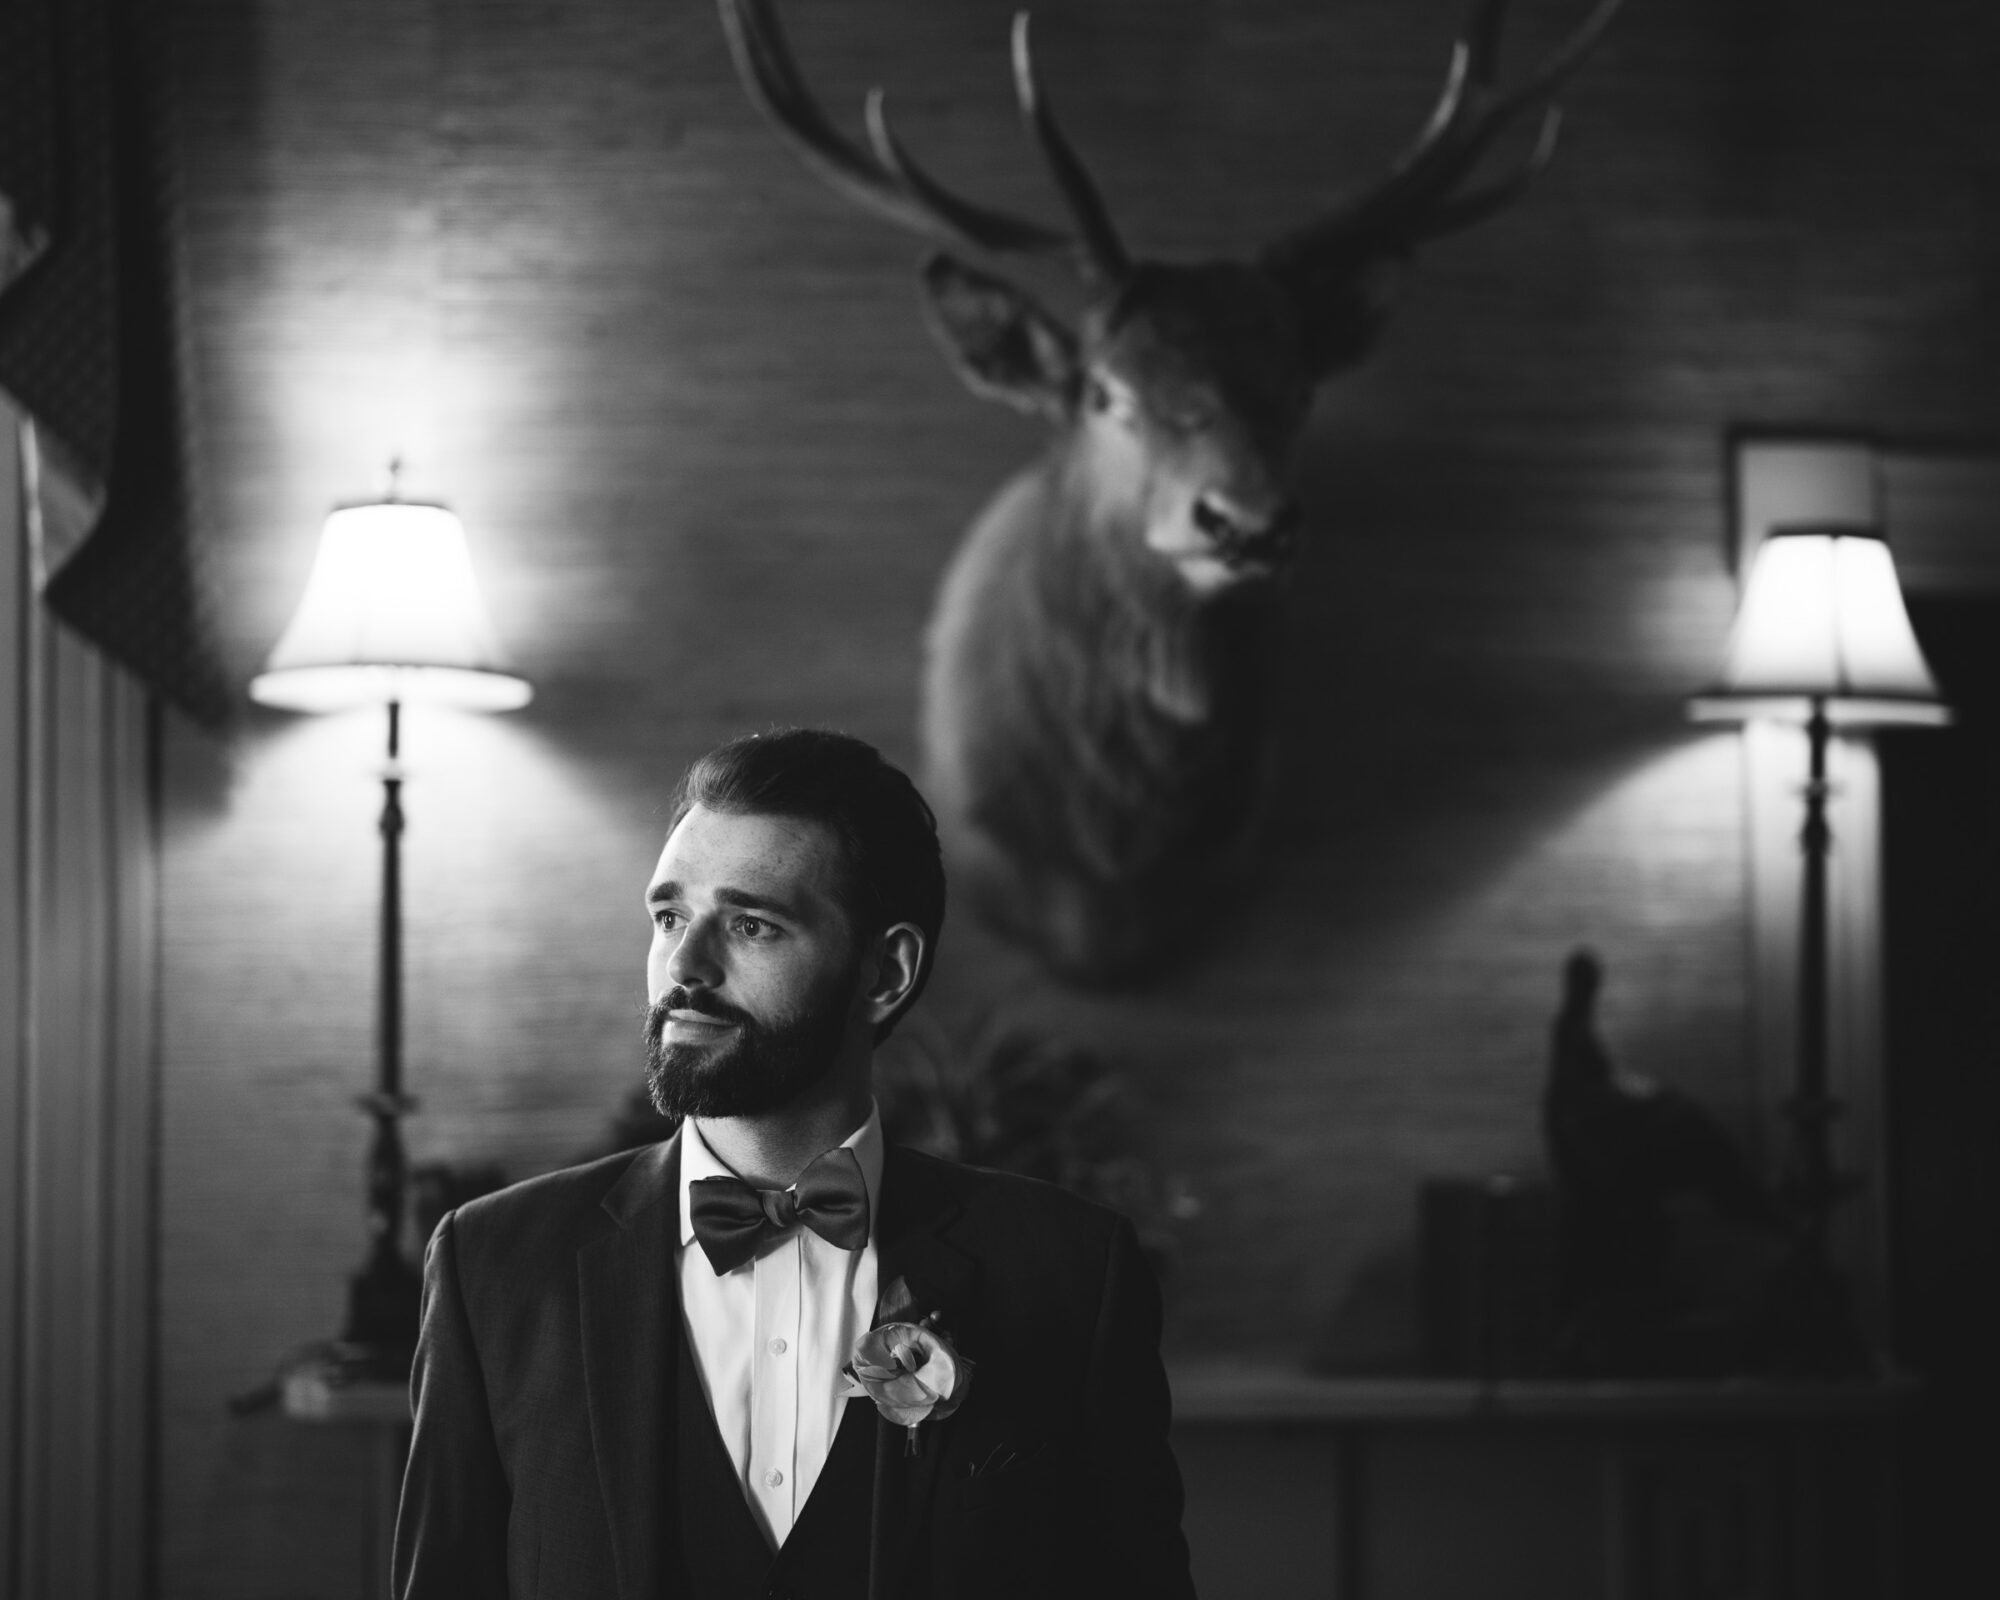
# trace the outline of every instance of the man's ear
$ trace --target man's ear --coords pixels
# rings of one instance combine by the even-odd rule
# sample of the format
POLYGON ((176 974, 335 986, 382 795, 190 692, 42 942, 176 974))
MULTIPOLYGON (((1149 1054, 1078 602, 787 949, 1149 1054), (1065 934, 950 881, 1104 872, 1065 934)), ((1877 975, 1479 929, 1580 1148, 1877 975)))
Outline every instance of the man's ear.
POLYGON ((1079 359, 1075 336, 1028 295, 1006 281, 963 264, 947 254, 927 258, 921 270, 927 323, 963 381, 974 394, 1053 420, 1064 420, 1073 409, 1080 380, 1079 359))
POLYGON ((875 974, 864 997, 868 1021, 878 1029, 886 1022, 899 1017, 912 1000, 922 978, 925 936, 913 923, 901 922, 891 926, 882 934, 875 974))

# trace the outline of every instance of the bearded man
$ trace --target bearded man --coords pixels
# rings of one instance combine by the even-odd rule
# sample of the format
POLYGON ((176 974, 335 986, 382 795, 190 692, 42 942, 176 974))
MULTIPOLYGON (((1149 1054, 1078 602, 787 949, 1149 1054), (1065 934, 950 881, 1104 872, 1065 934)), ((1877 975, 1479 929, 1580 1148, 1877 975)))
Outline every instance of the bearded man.
POLYGON ((936 954, 946 895, 933 817, 909 780, 858 739, 796 729, 737 740, 695 762, 675 793, 669 833, 648 888, 648 1083, 662 1113, 684 1120, 671 1140, 521 1184, 446 1215, 427 1250, 423 1328, 412 1383, 415 1422, 396 1536, 394 1590, 407 1600, 468 1596, 605 1600, 958 1600, 981 1596, 1192 1596, 1159 1341, 1160 1296, 1128 1222, 1051 1186, 886 1147, 871 1090, 872 1052, 921 994, 936 954))

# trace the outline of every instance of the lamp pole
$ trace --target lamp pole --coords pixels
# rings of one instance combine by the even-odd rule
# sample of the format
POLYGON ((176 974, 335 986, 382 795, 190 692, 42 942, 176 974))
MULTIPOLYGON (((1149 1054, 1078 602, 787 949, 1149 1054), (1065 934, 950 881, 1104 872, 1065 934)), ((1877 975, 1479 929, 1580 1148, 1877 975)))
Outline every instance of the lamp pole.
POLYGON ((384 802, 379 824, 383 853, 378 985, 377 1084, 373 1093, 359 1097, 358 1104, 375 1122, 368 1159, 366 1187, 370 1254, 363 1268, 350 1279, 348 1320, 342 1341, 361 1348, 391 1370, 407 1362, 417 1334, 421 1293, 419 1275, 402 1250, 402 1231, 407 1163, 399 1121, 416 1103, 402 1092, 402 1036, 400 843, 404 825, 400 796, 400 703, 387 701, 387 758, 383 771, 384 802))
POLYGON ((1802 1376, 1854 1376, 1871 1366, 1845 1283, 1829 1251, 1833 1209, 1859 1187, 1857 1181, 1836 1171, 1830 1130, 1842 1107, 1828 1089, 1828 867, 1832 838, 1827 812, 1831 791, 1827 770, 1831 728, 1825 695, 1812 695, 1808 717, 1809 771, 1804 790, 1806 814, 1800 837, 1803 860, 1798 996, 1796 1084, 1785 1110, 1792 1127, 1793 1168, 1788 1186, 1796 1207, 1792 1256, 1782 1277, 1773 1355, 1779 1365, 1802 1376))
POLYGON ((1826 1256, 1829 1214, 1836 1197, 1830 1144, 1831 1124, 1839 1109, 1827 1090, 1828 868, 1832 838, 1827 815, 1829 792, 1827 759, 1830 731, 1824 696, 1813 696, 1808 722, 1809 774, 1804 790, 1806 815, 1800 838, 1803 867, 1796 1092, 1789 1106, 1799 1163, 1797 1178, 1809 1249, 1817 1256, 1826 1256))

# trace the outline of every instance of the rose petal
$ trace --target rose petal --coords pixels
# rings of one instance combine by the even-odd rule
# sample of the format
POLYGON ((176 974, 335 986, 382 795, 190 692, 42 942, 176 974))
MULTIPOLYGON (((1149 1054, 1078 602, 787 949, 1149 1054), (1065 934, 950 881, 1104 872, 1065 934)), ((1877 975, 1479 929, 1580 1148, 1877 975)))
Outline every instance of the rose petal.
POLYGON ((962 1404, 969 1390, 974 1364, 963 1357, 956 1357, 951 1388, 940 1394, 940 1401, 933 1415, 940 1420, 949 1416, 962 1404))
POLYGON ((917 1370, 917 1374, 927 1386, 941 1396, 949 1396, 957 1381, 957 1367, 950 1350, 940 1345, 929 1352, 928 1357, 917 1370))
POLYGON ((858 1337, 846 1372, 875 1403, 880 1414, 894 1425, 913 1428, 925 1420, 949 1416, 964 1400, 973 1366, 927 1324, 885 1323, 858 1337))
POLYGON ((915 1345, 921 1351, 924 1347, 923 1340, 930 1336, 918 1326, 905 1323, 887 1323, 870 1330, 857 1340, 854 1351, 855 1361, 880 1366, 901 1366, 899 1347, 915 1345))

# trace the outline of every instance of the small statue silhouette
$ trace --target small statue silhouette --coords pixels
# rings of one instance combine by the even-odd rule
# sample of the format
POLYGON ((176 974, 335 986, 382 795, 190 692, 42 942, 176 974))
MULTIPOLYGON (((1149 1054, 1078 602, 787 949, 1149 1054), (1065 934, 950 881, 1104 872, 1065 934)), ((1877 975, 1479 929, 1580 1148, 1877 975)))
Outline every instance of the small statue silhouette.
POLYGON ((1595 1371, 1666 1372, 1693 1358, 1675 1350, 1675 1329, 1694 1315, 1700 1287, 1689 1285, 1684 1246, 1689 1202, 1705 1205, 1726 1228, 1764 1230, 1776 1221, 1772 1197, 1719 1120, 1690 1095, 1614 1066, 1596 1030, 1595 1009, 1605 969, 1593 952, 1579 948, 1565 962, 1563 1002, 1553 1025, 1551 1067, 1543 1102, 1543 1127, 1559 1205, 1558 1295, 1570 1365, 1595 1371))

